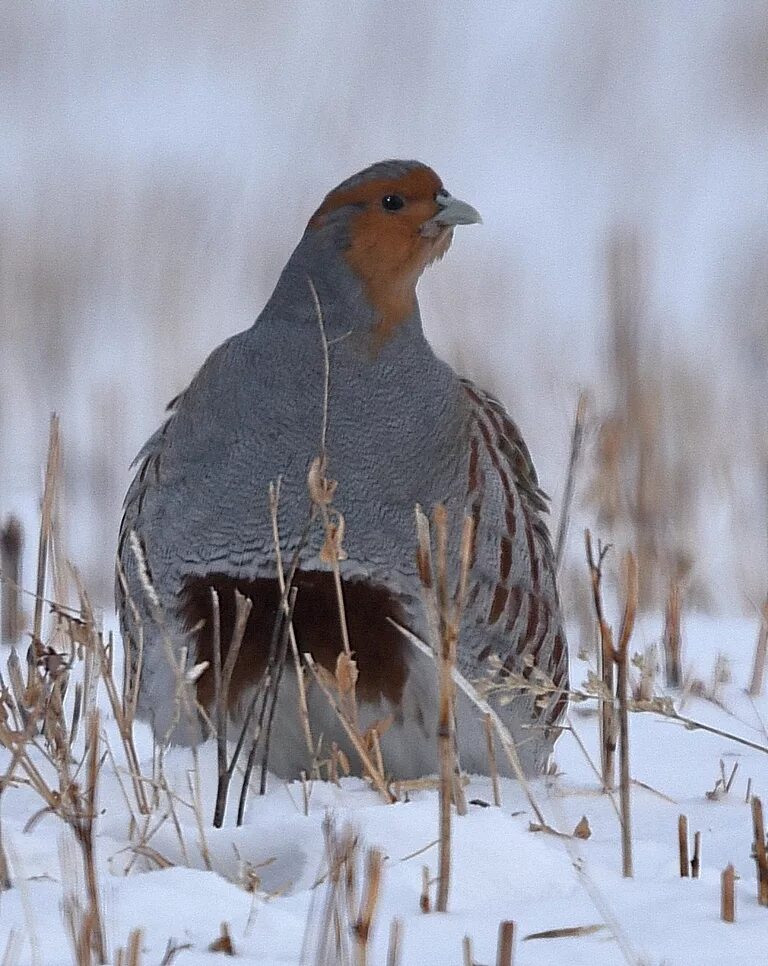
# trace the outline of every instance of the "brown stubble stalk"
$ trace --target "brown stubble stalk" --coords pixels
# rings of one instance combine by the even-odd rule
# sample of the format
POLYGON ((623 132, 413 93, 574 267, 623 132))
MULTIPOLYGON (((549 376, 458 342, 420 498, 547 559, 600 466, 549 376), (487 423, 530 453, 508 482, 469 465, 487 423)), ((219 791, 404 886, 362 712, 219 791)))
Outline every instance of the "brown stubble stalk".
POLYGON ((728 864, 721 874, 721 920, 728 923, 734 923, 736 918, 735 911, 735 870, 733 864, 728 864))
POLYGON ((614 655, 617 668, 617 687, 619 738, 620 776, 620 803, 622 822, 622 871, 624 877, 633 877, 632 839, 631 828, 631 789, 628 704, 629 694, 629 643, 634 627, 638 598, 638 577, 636 561, 632 553, 627 553, 625 560, 626 601, 620 630, 618 647, 614 655))
POLYGON ((52 413, 50 417, 48 450, 44 483, 38 545, 35 599, 31 642, 27 652, 27 679, 23 701, 20 705, 20 710, 23 715, 27 709, 44 706, 41 697, 46 686, 38 670, 38 662, 43 653, 42 631, 46 581, 50 554, 53 538, 54 514, 58 481, 60 473, 61 445, 59 420, 56 413, 52 413))
POLYGON ((559 573, 562 563, 575 487, 577 473, 585 432, 587 413, 587 393, 583 389, 579 394, 574 418, 565 487, 561 507, 555 546, 555 563, 556 573, 559 573))
POLYGON ((356 966, 367 966, 369 945, 373 922, 380 895, 383 860, 383 853, 377 849, 369 849, 366 856, 363 890, 359 911, 353 927, 355 940, 356 966))
POLYGON ((439 696, 437 733, 440 781, 439 788, 439 859, 436 909, 440 912, 447 911, 451 866, 451 803, 458 800, 457 791, 459 787, 455 727, 455 686, 454 681, 459 631, 468 581, 473 531, 472 517, 465 517, 461 536, 458 584, 454 599, 450 598, 448 587, 448 516, 444 506, 438 503, 433 510, 435 537, 435 558, 433 562, 429 522, 420 508, 416 507, 417 535, 418 540, 417 561, 430 628, 438 630, 433 642, 433 649, 437 656, 439 696))
POLYGON ((599 698, 600 721, 601 766, 603 786, 606 791, 611 791, 615 786, 616 725, 614 703, 614 652, 612 631, 604 615, 602 599, 602 566, 609 547, 603 547, 598 540, 598 558, 594 557, 591 534, 588 528, 585 532, 585 546, 600 641, 598 651, 600 675, 603 691, 599 698))
POLYGON ((396 917, 391 922, 390 927, 387 953, 386 966, 400 966, 402 954, 403 920, 396 917))
POLYGON ((690 873, 689 854, 689 843, 688 820, 686 815, 680 814, 678 818, 678 840, 679 862, 679 871, 680 877, 685 878, 689 877, 690 873))
MULTIPOLYGON (((315 756, 315 747, 311 731, 306 693, 305 677, 292 620, 288 622, 288 633, 298 690, 300 718, 308 754, 314 763, 315 756)), ((279 477, 276 483, 270 483, 269 492, 269 506, 278 583, 285 616, 288 620, 288 608, 284 567, 278 517, 281 483, 279 477)), ((316 778, 316 765, 313 765, 313 774, 316 778)))
POLYGON ((9 646, 16 643, 21 636, 22 626, 22 618, 20 597, 21 585, 21 563, 23 548, 23 529, 20 521, 14 516, 10 516, 0 531, 0 617, 2 621, 0 628, 0 642, 9 646))
POLYGON ((500 923, 498 937, 496 966, 513 966, 513 959, 516 928, 514 921, 507 920, 500 923))
POLYGON ((681 629, 681 592, 679 575, 673 574, 670 579, 669 587, 665 610, 665 619, 663 639, 665 660, 666 687, 678 689, 682 686, 681 647, 682 638, 681 629))
POLYGON ((483 714, 483 722, 486 741, 488 761, 492 787, 493 802, 495 807, 500 807, 502 803, 501 798, 497 761, 495 752, 494 741, 493 723, 490 714, 483 714))
POLYGON ((752 670, 748 692, 751 697, 755 698, 762 696, 768 652, 768 595, 761 609, 761 618, 755 650, 752 670))
POLYGON ((753 796, 751 802, 753 825, 753 855, 756 863, 757 885, 757 894, 758 902, 761 906, 768 907, 768 852, 766 846, 766 835, 762 802, 757 796, 753 796))
POLYGON ((214 712, 216 720, 217 758, 218 779, 213 821, 214 827, 219 828, 223 825, 229 789, 239 755, 240 742, 229 763, 227 759, 227 737, 231 683, 253 601, 235 590, 235 601, 236 615, 231 639, 226 657, 222 663, 220 612, 219 596, 215 589, 211 588, 214 686, 214 712))
POLYGON ((697 880, 700 876, 701 866, 701 833, 698 829, 694 834, 694 844, 693 855, 691 859, 691 877, 697 880))
POLYGON ((390 790, 385 775, 379 770, 373 757, 368 751, 364 737, 354 721, 349 718, 347 712, 338 699, 337 679, 324 668, 316 664, 311 654, 305 652, 304 661, 340 723, 360 760, 365 775, 388 804, 397 800, 390 790))

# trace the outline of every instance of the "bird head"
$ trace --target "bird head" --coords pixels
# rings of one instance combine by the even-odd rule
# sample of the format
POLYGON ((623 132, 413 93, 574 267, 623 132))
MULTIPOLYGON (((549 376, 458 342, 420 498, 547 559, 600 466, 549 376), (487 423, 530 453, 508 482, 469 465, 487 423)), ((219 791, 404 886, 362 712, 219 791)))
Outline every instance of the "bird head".
POLYGON ((379 345, 390 338, 400 324, 412 314, 415 306, 415 289, 419 278, 427 266, 444 255, 450 246, 456 225, 479 223, 482 219, 474 207, 450 195, 433 169, 419 162, 391 160, 377 163, 346 180, 328 194, 310 220, 307 231, 327 236, 360 281, 376 317, 375 340, 379 345))

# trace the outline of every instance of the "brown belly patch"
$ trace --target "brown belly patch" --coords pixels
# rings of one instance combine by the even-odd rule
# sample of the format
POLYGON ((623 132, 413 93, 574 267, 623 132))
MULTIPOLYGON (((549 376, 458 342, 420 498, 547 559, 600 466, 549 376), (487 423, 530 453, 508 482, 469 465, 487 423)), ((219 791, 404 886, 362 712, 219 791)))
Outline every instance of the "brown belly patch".
MULTIPOLYGON (((235 579, 218 573, 187 579, 182 595, 182 617, 185 628, 193 633, 196 649, 196 661, 210 663, 197 682, 198 701, 209 709, 214 696, 213 663, 213 633, 211 587, 217 591, 219 599, 222 662, 226 657, 235 624, 235 590, 251 600, 252 606, 232 679, 229 705, 233 707, 244 690, 260 681, 266 665, 280 598, 277 580, 264 578, 252 580, 235 579)), ((399 705, 408 675, 407 642, 387 618, 406 625, 399 602, 385 587, 350 580, 342 585, 349 639, 358 667, 357 695, 363 702, 376 702, 383 697, 399 705)), ((293 618, 293 625, 300 653, 309 652, 317 663, 334 673, 338 655, 343 648, 333 573, 310 571, 296 573, 294 586, 298 588, 293 618)))

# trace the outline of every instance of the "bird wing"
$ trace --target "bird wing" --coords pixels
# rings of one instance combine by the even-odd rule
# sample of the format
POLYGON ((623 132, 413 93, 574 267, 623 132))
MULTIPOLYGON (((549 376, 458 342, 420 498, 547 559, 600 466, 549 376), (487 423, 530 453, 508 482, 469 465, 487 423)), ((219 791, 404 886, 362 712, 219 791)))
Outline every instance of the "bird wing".
MULTIPOLYGON (((468 504, 476 525, 472 587, 466 607, 471 619, 484 626, 483 645, 473 659, 482 666, 490 655, 497 654, 508 672, 531 681, 535 669, 558 688, 567 688, 568 676, 566 640, 555 582, 553 549, 545 517, 550 501, 540 487, 531 456, 520 431, 497 399, 466 380, 462 380, 472 413, 469 443, 468 504)), ((545 720, 552 722, 561 716, 565 704, 558 695, 539 702, 539 708, 546 708, 545 720)))

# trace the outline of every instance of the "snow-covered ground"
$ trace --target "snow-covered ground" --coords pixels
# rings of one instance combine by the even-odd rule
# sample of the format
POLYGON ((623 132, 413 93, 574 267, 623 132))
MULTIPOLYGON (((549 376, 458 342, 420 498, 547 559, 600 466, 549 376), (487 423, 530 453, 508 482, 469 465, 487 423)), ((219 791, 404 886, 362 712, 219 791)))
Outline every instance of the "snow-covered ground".
MULTIPOLYGON (((215 749, 209 743, 199 755, 199 778, 204 800, 205 838, 212 868, 206 871, 199 829, 189 803, 193 762, 189 751, 169 751, 165 771, 178 795, 179 836, 161 806, 149 821, 151 856, 136 857, 125 796, 108 760, 101 769, 96 851, 107 938, 112 958, 134 928, 141 928, 142 963, 160 963, 171 939, 180 948, 171 959, 180 966, 217 962, 221 955, 207 949, 227 922, 239 961, 264 964, 313 963, 324 889, 324 818, 333 814, 337 828, 356 828, 364 847, 381 847, 385 856, 382 891, 375 918, 369 963, 385 964, 391 920, 402 919, 402 964, 462 964, 462 937, 471 936, 476 964, 494 963, 499 922, 511 918, 517 925, 516 964, 706 964, 763 962, 768 931, 768 909, 758 906, 747 785, 768 804, 768 698, 753 701, 745 695, 757 624, 692 617, 684 622, 686 677, 700 697, 675 698, 680 713, 761 745, 761 752, 728 738, 686 728, 651 713, 631 714, 631 773, 636 782, 632 791, 635 878, 622 879, 618 817, 572 733, 565 732, 556 748, 557 776, 532 783, 532 789, 549 825, 569 833, 585 815, 592 833, 588 839, 562 838, 528 829, 534 815, 519 785, 503 780, 501 808, 472 803, 466 816, 454 818, 453 874, 447 915, 419 911, 423 865, 437 874, 437 793, 414 792, 407 803, 387 805, 359 779, 311 785, 308 814, 304 814, 302 787, 271 780, 266 797, 252 796, 243 828, 235 829, 231 804, 225 829, 210 828, 215 781, 215 749), (702 838, 701 878, 679 878, 676 822, 682 812, 702 838), (720 872, 731 861, 737 870, 735 925, 720 921, 720 872), (601 927, 572 938, 524 939, 531 933, 588 925, 601 927), (721 773, 721 760, 728 775, 739 765, 729 795, 707 798, 721 773), (311 935, 302 961, 302 948, 309 925, 311 935)), ((73 961, 61 913, 63 889, 70 887, 78 854, 59 818, 46 813, 25 828, 42 804, 30 788, 13 786, 2 794, 2 834, 15 886, 0 896, 0 956, 14 930, 15 961, 50 966, 73 961)), ((571 707, 571 722, 594 762, 598 761, 597 724, 591 701, 571 707)), ((637 629, 631 648, 639 652, 658 639, 659 627, 647 621, 637 629)), ((489 804, 493 796, 488 778, 475 777, 466 791, 468 799, 489 804)), ((139 725, 136 738, 145 766, 152 755, 148 733, 139 725)), ((588 664, 573 660, 573 684, 577 689, 587 676, 588 664)), ((104 704, 104 724, 113 750, 120 745, 104 704)), ((1 752, 0 769, 7 769, 8 752, 1 752)))

